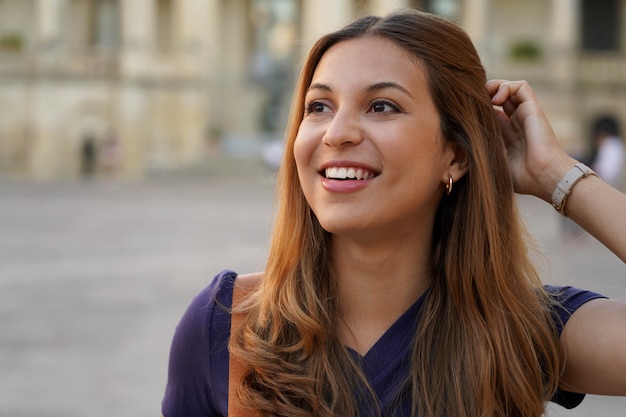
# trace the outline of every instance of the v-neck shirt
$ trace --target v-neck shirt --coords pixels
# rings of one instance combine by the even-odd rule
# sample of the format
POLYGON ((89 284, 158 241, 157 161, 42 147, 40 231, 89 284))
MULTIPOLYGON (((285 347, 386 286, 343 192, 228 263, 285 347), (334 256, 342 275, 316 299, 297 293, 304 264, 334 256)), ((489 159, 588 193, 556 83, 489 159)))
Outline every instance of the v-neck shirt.
MULTIPOLYGON (((229 362, 228 343, 230 335, 230 309, 232 302, 233 285, 237 276, 235 272, 227 270, 220 273, 192 301, 176 328, 170 352, 167 384, 162 404, 162 412, 165 417, 215 417, 227 415, 229 362)), ((403 417, 410 416, 410 400, 397 403, 397 388, 406 378, 410 363, 412 342, 423 302, 428 290, 394 322, 364 356, 348 349, 361 364, 364 373, 377 396, 385 416, 403 417)), ((593 299, 604 297, 600 294, 571 287, 545 286, 546 290, 557 297, 559 304, 554 310, 553 316, 559 335, 572 314, 583 304, 593 299)), ((583 401, 584 395, 559 390, 551 401, 571 409, 583 401)), ((363 416, 368 416, 372 410, 361 410, 363 416)))

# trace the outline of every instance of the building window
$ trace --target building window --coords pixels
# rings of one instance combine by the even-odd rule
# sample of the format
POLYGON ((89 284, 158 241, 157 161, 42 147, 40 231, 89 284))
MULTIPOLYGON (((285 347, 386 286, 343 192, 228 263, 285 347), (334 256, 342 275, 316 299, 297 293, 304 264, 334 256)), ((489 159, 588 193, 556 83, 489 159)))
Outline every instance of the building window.
POLYGON ((97 0, 95 4, 93 32, 93 42, 96 47, 104 49, 114 49, 119 47, 120 33, 120 27, 119 4, 118 0, 97 0))
POLYGON ((114 51, 120 46, 121 30, 119 0, 70 0, 62 7, 61 30, 63 41, 71 51, 92 51, 107 52, 114 51))
POLYGON ((170 53, 173 47, 173 4, 172 0, 157 0, 156 21, 156 42, 158 51, 164 53, 170 53))
POLYGON ((620 35, 620 2, 617 0, 583 0, 581 17, 582 21, 582 32, 581 46, 584 51, 615 51, 620 49, 619 41, 620 35))

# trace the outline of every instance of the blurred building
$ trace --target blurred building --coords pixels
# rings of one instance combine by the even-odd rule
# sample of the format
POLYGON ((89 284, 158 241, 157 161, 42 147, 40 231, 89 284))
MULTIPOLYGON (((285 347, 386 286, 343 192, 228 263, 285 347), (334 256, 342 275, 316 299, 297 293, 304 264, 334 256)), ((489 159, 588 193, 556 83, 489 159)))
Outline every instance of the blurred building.
POLYGON ((3 173, 37 179, 71 178, 105 173, 122 177, 137 177, 152 169, 165 169, 194 163, 201 156, 206 142, 208 121, 207 98, 213 38, 207 27, 215 26, 210 19, 215 15, 208 1, 179 0, 0 0, 0 147, 0 169, 3 173))
POLYGON ((510 0, 477 0, 473 17, 463 22, 479 48, 484 63, 491 77, 528 80, 535 89, 561 142, 570 153, 582 159, 587 159, 593 154, 592 129, 598 120, 608 118, 623 126, 626 120, 626 32, 622 29, 626 20, 626 0, 528 0, 521 2, 510 0))
POLYGON ((0 0, 0 176, 12 175, 33 179, 55 179, 94 175, 113 175, 123 178, 139 177, 154 172, 164 172, 211 163, 211 155, 258 155, 268 143, 281 139, 295 76, 304 53, 317 37, 365 14, 383 14, 400 7, 414 7, 438 13, 463 25, 474 39, 491 77, 524 78, 534 85, 562 141, 575 154, 589 151, 588 133, 595 119, 607 115, 620 122, 625 120, 626 36, 620 29, 626 19, 626 0, 359 0, 0 0))

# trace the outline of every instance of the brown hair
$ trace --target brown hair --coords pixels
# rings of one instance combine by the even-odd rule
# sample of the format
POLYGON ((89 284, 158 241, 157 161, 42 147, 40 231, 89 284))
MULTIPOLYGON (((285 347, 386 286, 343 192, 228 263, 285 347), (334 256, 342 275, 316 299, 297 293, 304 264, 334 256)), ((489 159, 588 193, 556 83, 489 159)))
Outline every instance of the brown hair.
POLYGON ((407 11, 383 17, 365 17, 320 39, 312 48, 301 73, 292 108, 284 158, 279 173, 278 210, 264 281, 252 305, 246 324, 231 339, 232 354, 251 367, 237 394, 237 400, 265 416, 355 416, 363 400, 374 408, 378 405, 357 365, 336 338, 337 293, 328 250, 328 234, 322 228, 303 197, 293 156, 293 144, 304 113, 304 97, 321 57, 332 46, 344 40, 370 36, 391 40, 409 52, 426 70, 431 96, 440 115, 442 136, 459 144, 469 155, 469 172, 454 185, 454 193, 441 200, 434 227, 434 281, 424 304, 413 348, 412 366, 405 384, 398 388, 398 394, 410 392, 414 415, 438 417, 501 416, 541 416, 545 403, 556 390, 562 362, 556 332, 550 316, 550 301, 527 255, 523 229, 520 224, 501 134, 485 84, 485 72, 469 37, 455 25, 439 17, 416 11, 407 11))

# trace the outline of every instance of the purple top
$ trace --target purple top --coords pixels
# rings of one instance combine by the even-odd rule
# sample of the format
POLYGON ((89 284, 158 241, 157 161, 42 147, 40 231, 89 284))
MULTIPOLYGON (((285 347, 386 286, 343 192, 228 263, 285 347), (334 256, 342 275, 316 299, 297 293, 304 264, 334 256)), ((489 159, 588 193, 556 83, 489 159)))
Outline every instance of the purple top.
MULTIPOLYGON (((210 417, 227 415, 229 359, 227 346, 230 333, 230 315, 228 311, 232 302, 233 284, 237 274, 231 271, 223 271, 214 278, 210 285, 196 296, 178 324, 171 347, 167 385, 161 411, 165 417, 210 417)), ((424 295, 394 323, 361 360, 369 382, 378 396, 385 415, 410 416, 410 402, 406 401, 392 413, 385 407, 391 407, 396 398, 396 387, 399 380, 398 375, 405 375, 410 357, 410 341, 413 336, 424 295)), ((586 302, 603 296, 595 293, 568 287, 545 286, 548 292, 557 295, 561 305, 555 309, 554 315, 559 334, 573 312, 586 302)), ((581 403, 585 395, 559 391, 551 400, 567 408, 572 408, 581 403)))

